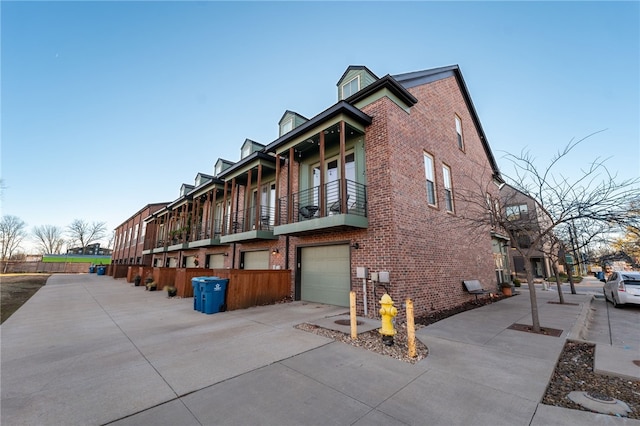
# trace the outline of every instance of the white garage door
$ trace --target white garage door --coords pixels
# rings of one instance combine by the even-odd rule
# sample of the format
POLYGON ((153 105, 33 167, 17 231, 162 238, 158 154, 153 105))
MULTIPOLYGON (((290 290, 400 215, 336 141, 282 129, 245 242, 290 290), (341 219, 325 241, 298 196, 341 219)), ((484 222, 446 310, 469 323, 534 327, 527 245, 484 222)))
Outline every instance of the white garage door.
POLYGON ((350 276, 350 253, 348 245, 336 245, 332 246, 306 247, 301 249, 301 300, 330 304, 340 306, 349 306, 350 276))
POLYGON ((269 250, 259 251, 244 252, 244 265, 243 269, 269 269, 269 250))
POLYGON ((222 254, 215 254, 213 255, 209 255, 209 260, 208 264, 210 269, 223 269, 224 267, 224 255, 222 254))

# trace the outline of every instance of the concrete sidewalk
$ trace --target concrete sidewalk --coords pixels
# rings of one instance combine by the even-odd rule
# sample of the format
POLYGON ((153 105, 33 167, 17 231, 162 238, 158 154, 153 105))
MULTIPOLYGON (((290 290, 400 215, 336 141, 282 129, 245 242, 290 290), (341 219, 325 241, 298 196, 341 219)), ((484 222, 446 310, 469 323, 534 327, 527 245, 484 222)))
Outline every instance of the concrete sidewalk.
POLYGON ((561 337, 542 336, 506 329, 514 322, 530 324, 529 298, 527 293, 451 317, 418 331, 418 336, 431 350, 427 359, 412 365, 296 329, 292 326, 346 313, 346 308, 300 302, 208 315, 193 311, 192 299, 167 299, 165 292, 148 292, 112 277, 85 275, 56 275, 2 326, 2 394, 1 419, 2 425, 68 425, 72 424, 163 425, 228 425, 425 424, 459 425, 640 424, 638 421, 543 405, 539 404, 566 338, 584 336, 592 295, 564 295, 575 306, 546 303, 558 297, 554 292, 537 292, 542 326, 564 330, 561 337))

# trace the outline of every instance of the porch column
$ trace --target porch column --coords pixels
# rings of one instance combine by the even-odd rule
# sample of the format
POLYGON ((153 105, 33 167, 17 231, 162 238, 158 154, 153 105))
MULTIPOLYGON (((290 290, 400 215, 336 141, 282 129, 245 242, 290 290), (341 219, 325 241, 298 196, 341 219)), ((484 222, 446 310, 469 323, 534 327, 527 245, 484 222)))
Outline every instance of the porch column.
POLYGON ((293 184, 292 180, 293 170, 293 160, 295 156, 295 151, 293 147, 289 148, 288 171, 288 186, 287 190, 288 194, 288 204, 287 202, 288 219, 287 223, 291 223, 293 220, 293 201, 292 190, 293 184))
POLYGON ((325 142, 324 131, 321 130, 319 136, 319 146, 320 166, 319 164, 320 172, 320 181, 318 190, 319 206, 320 217, 326 216, 326 199, 325 176, 325 142))
MULTIPOLYGON (((234 225, 237 221, 237 215, 236 200, 237 196, 236 191, 237 190, 236 186, 236 179, 234 176, 231 183, 231 197, 230 220, 231 228, 229 231, 230 234, 235 232, 234 225)), ((226 205, 225 208, 226 210, 226 205)))
POLYGON ((261 207, 261 186, 262 168, 262 164, 259 162, 257 172, 257 182, 256 201, 255 212, 254 225, 256 230, 260 229, 261 220, 262 214, 261 207))
POLYGON ((222 214, 221 235, 226 235, 228 231, 227 226, 228 221, 227 210, 227 199, 228 187, 228 183, 229 182, 225 181, 223 191, 224 191, 223 196, 223 204, 222 208, 223 208, 222 214))
POLYGON ((208 238, 214 238, 216 230, 215 217, 215 210, 217 206, 217 190, 215 187, 208 193, 209 205, 209 216, 207 228, 208 234, 208 238))
POLYGON ((340 193, 340 213, 347 213, 347 202, 346 198, 347 192, 347 185, 345 173, 345 149, 346 139, 345 122, 340 120, 339 128, 340 158, 339 165, 340 169, 339 174, 340 172, 340 185, 339 189, 340 193))
POLYGON ((251 229, 249 220, 251 215, 251 195, 252 173, 252 169, 249 169, 247 173, 247 184, 245 190, 244 210, 243 217, 243 226, 242 231, 247 231, 251 229))
POLYGON ((280 224, 279 220, 280 214, 280 189, 279 191, 280 183, 280 157, 277 153, 275 157, 276 159, 275 179, 276 183, 275 194, 276 204, 274 207, 274 223, 276 226, 280 224))

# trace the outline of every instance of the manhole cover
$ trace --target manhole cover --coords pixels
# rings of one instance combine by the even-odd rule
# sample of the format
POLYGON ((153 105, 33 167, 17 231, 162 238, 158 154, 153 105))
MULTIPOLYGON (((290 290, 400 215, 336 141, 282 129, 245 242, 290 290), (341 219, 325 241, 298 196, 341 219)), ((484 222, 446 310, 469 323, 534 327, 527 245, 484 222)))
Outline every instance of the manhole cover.
MULTIPOLYGON (((351 324, 350 320, 345 319, 335 320, 334 322, 339 325, 350 326, 351 324)), ((360 325, 364 324, 362 321, 356 320, 356 325, 360 325)))
POLYGON ((615 404, 616 402, 617 401, 613 398, 601 393, 595 392, 586 392, 585 395, 588 398, 598 402, 615 404))

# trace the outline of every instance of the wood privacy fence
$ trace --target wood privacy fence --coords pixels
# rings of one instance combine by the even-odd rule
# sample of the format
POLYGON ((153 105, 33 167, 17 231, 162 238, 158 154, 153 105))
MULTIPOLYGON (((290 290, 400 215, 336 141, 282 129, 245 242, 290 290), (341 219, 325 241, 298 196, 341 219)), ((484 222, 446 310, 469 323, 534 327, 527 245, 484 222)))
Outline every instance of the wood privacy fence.
POLYGON ((180 268, 158 268, 131 266, 127 276, 132 278, 129 282, 133 282, 133 277, 138 274, 144 279, 148 274, 148 269, 152 270, 153 277, 159 291, 168 284, 176 287, 178 296, 185 297, 193 297, 192 279, 196 277, 213 276, 229 280, 227 287, 226 300, 227 310, 233 310, 276 303, 291 296, 291 270, 250 270, 228 269, 180 268))

